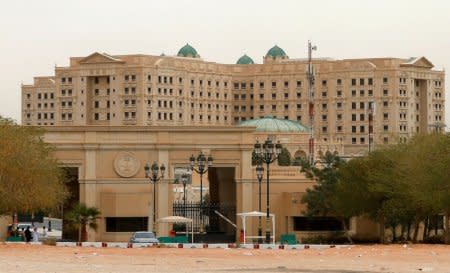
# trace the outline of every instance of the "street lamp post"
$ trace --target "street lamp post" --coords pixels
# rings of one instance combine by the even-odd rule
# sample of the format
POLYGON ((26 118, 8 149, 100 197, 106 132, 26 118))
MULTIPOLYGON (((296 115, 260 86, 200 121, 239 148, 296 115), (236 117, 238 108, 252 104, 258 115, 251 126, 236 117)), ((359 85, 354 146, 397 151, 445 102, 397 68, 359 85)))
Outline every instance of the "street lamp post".
POLYGON ((153 226, 152 230, 156 235, 156 182, 160 180, 164 177, 164 173, 166 168, 163 163, 159 168, 158 163, 154 162, 151 166, 147 163, 144 168, 145 172, 145 177, 150 179, 150 183, 153 183, 153 226), (162 175, 158 177, 158 173, 159 169, 162 175))
POLYGON ((261 145, 258 140, 256 142, 254 146, 254 150, 257 158, 257 162, 266 163, 266 178, 267 180, 266 185, 267 189, 266 190, 267 194, 266 203, 266 207, 267 211, 266 216, 266 230, 265 239, 266 243, 270 243, 270 213, 269 190, 270 190, 269 186, 270 182, 269 177, 269 165, 277 160, 281 152, 282 146, 279 142, 274 145, 271 139, 268 137, 261 148, 261 145))
MULTIPOLYGON (((259 161, 257 166, 256 169, 256 173, 258 181, 258 189, 259 187, 258 193, 259 197, 258 202, 258 212, 261 212, 262 208, 261 201, 261 192, 263 173, 264 169, 261 162, 259 161)), ((259 216, 258 219, 258 242, 261 243, 262 243, 262 229, 261 216, 259 216)))
POLYGON ((212 167, 213 159, 211 155, 206 158, 206 156, 201 151, 197 158, 197 168, 195 168, 195 165, 196 159, 194 155, 191 155, 190 160, 189 158, 191 171, 193 171, 197 172, 200 176, 200 227, 200 231, 203 232, 203 191, 202 180, 203 174, 207 173, 209 167, 212 167))
POLYGON ((186 186, 188 178, 188 176, 185 172, 183 175, 182 173, 181 179, 183 186, 183 216, 186 217, 186 186))

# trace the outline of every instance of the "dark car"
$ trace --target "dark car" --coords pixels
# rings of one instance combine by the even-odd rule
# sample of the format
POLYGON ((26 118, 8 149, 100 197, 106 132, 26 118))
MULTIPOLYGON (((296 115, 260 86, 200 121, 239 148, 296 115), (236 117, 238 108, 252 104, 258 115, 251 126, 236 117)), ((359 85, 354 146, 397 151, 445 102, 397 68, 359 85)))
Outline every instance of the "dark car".
POLYGON ((145 231, 140 231, 138 232, 134 232, 129 241, 131 242, 129 243, 160 243, 153 232, 145 231))

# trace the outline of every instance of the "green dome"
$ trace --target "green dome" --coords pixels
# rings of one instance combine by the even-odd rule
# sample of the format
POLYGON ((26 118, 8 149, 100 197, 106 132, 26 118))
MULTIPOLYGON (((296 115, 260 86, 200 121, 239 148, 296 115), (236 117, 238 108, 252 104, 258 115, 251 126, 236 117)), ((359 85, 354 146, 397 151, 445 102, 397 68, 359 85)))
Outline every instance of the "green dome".
POLYGON ((276 57, 287 57, 287 56, 283 49, 282 49, 276 45, 273 47, 267 52, 266 57, 270 56, 275 58, 276 57))
POLYGON ((182 57, 198 58, 200 57, 196 50, 191 46, 188 44, 187 44, 184 46, 178 51, 177 56, 182 57))
POLYGON ((237 64, 241 64, 245 65, 250 64, 254 64, 254 62, 250 57, 245 54, 241 57, 240 57, 236 63, 237 64))
POLYGON ((283 119, 278 119, 271 116, 265 116, 264 118, 258 119, 248 120, 240 122, 237 126, 255 126, 257 132, 309 132, 309 129, 303 125, 295 121, 283 119))

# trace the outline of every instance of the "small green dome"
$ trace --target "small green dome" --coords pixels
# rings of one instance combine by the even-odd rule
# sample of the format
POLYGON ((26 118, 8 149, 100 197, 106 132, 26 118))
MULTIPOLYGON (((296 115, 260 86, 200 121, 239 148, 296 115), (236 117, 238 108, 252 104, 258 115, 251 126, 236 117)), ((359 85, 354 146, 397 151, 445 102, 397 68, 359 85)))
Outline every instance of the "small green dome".
POLYGON ((187 44, 184 46, 178 51, 177 56, 182 57, 198 58, 200 57, 196 50, 191 46, 191 45, 187 44))
POLYGON ((276 45, 273 47, 267 52, 266 57, 270 56, 275 58, 278 57, 287 57, 287 56, 283 49, 282 49, 276 45))
POLYGON ((236 63, 237 64, 241 64, 245 65, 250 64, 254 64, 254 61, 250 57, 245 54, 241 57, 240 57, 236 63))
POLYGON ((303 125, 295 121, 283 119, 278 119, 271 116, 265 116, 264 118, 258 119, 248 120, 240 122, 237 126, 255 126, 257 132, 309 132, 309 129, 303 125))

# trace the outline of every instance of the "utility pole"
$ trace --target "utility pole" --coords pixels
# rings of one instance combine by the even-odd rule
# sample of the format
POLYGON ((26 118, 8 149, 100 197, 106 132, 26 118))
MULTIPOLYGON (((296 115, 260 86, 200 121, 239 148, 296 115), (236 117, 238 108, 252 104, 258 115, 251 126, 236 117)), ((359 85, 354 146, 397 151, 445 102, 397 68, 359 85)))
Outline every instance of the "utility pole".
POLYGON ((310 133, 309 144, 309 161, 312 167, 314 163, 314 130, 313 132, 314 126, 314 94, 313 89, 315 77, 315 73, 314 68, 312 64, 312 51, 317 49, 317 47, 311 45, 311 41, 308 41, 308 65, 307 69, 308 89, 308 102, 309 124, 310 133))
POLYGON ((368 139, 368 151, 369 153, 372 151, 373 133, 373 116, 375 112, 375 104, 373 101, 369 101, 368 104, 368 139))

